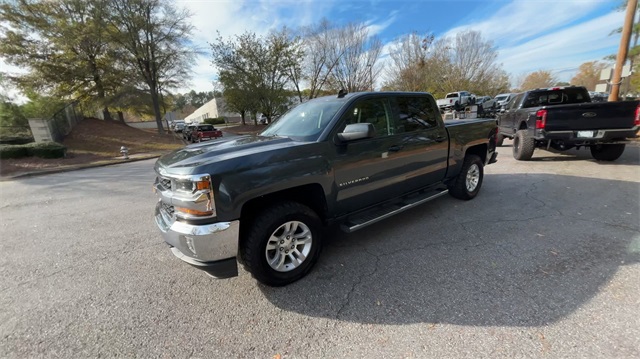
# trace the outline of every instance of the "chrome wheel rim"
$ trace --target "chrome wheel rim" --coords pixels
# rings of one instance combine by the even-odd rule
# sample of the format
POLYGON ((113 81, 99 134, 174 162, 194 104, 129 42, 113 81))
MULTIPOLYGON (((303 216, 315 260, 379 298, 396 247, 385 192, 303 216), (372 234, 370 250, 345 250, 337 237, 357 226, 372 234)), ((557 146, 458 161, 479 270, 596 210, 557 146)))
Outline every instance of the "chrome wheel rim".
POLYGON ((466 179, 466 188, 468 192, 473 192, 477 187, 479 182, 480 176, 480 170, 478 165, 476 164, 472 164, 469 168, 467 172, 466 179))
POLYGON ((279 272, 287 272, 298 268, 306 259, 310 252, 312 244, 312 233, 308 226, 301 222, 297 221, 289 221, 278 227, 271 235, 268 240, 265 251, 266 260, 270 267, 279 272))

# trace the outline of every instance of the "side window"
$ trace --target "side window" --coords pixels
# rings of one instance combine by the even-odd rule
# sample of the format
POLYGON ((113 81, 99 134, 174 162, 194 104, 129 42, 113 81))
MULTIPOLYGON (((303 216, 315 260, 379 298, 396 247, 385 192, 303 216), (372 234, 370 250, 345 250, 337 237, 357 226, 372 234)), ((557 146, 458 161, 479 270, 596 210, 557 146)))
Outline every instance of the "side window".
POLYGON ((437 117, 441 115, 438 110, 436 110, 429 99, 424 97, 397 97, 398 111, 398 133, 409 132, 438 127, 438 122, 437 117))
POLYGON ((366 123, 371 123, 374 127, 376 131, 376 137, 385 136, 391 134, 390 129, 390 119, 389 112, 385 103, 385 99, 367 99, 358 101, 354 104, 351 107, 344 116, 346 119, 345 124, 366 123))
POLYGON ((521 101, 524 95, 524 93, 520 94, 519 94, 511 99, 507 106, 508 109, 516 109, 516 108, 521 101))

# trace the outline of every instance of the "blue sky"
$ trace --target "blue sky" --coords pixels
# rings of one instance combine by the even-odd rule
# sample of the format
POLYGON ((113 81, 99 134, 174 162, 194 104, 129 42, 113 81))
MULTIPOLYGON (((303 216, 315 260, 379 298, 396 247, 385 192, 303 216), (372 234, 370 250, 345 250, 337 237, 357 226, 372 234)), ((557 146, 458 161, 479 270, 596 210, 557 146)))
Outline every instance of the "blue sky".
MULTIPOLYGON (((363 22, 368 25, 371 33, 379 37, 387 47, 402 35, 414 31, 421 33, 433 33, 436 37, 451 36, 460 31, 470 29, 480 31, 487 40, 492 40, 499 53, 498 61, 512 77, 512 84, 524 74, 539 70, 551 70, 559 80, 569 81, 583 62, 601 60, 607 55, 616 53, 621 35, 610 35, 611 31, 624 23, 624 12, 615 10, 622 0, 391 0, 176 0, 177 6, 184 6, 193 13, 194 37, 195 43, 208 53, 207 43, 215 39, 218 30, 224 38, 250 31, 262 35, 284 26, 295 28, 315 23, 324 17, 335 23, 363 22)), ((209 54, 199 58, 195 67, 193 79, 177 91, 184 92, 194 89, 198 91, 209 91, 213 89, 212 81, 217 77, 216 69, 211 66, 209 54)), ((20 70, 5 64, 0 58, 0 71, 15 72, 20 70)))
MULTIPOLYGON (((460 31, 470 29, 480 31, 487 40, 493 41, 499 53, 498 60, 514 81, 521 75, 539 70, 550 70, 561 80, 568 81, 575 73, 580 64, 587 61, 602 60, 605 56, 616 52, 620 41, 618 33, 610 36, 610 32, 624 23, 624 12, 615 10, 622 0, 395 0, 311 0, 179 0, 178 4, 187 7, 194 15, 192 20, 196 30, 195 42, 207 50, 207 41, 211 41, 219 30, 224 37, 242 33, 247 30, 261 34, 285 26, 293 28, 314 23, 325 17, 334 23, 363 22, 370 26, 370 31, 381 39, 384 44, 390 44, 404 34, 414 31, 421 33, 433 33, 436 37, 451 36, 460 31)), ((211 81, 216 78, 216 70, 210 66, 210 57, 204 56, 199 59, 190 88, 200 91, 212 89, 211 81)))

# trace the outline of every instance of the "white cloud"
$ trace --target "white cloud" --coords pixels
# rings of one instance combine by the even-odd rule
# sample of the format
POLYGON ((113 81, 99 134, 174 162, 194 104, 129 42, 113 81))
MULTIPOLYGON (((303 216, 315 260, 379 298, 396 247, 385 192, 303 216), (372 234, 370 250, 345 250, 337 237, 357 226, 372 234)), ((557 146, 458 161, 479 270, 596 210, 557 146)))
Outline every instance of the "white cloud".
POLYGON ((443 36, 451 36, 466 30, 480 31, 487 38, 495 41, 496 45, 509 45, 519 43, 536 37, 555 29, 562 28, 571 23, 580 19, 602 5, 603 0, 561 1, 541 1, 513 1, 500 9, 490 17, 484 20, 470 23, 450 29, 443 36))
POLYGON ((550 70, 556 72, 562 80, 568 80, 580 64, 588 61, 601 60, 605 56, 614 51, 609 51, 619 44, 620 36, 609 36, 610 31, 623 23, 624 14, 620 12, 612 12, 605 15, 514 46, 501 48, 498 61, 503 63, 505 70, 513 74, 525 73, 540 70, 550 70))
POLYGON ((513 1, 502 8, 489 18, 476 22, 471 22, 449 30, 442 36, 453 36, 460 31, 471 30, 480 31, 485 39, 493 41, 499 52, 498 62, 503 64, 505 70, 515 76, 540 70, 551 70, 561 81, 568 81, 575 73, 580 64, 589 61, 602 60, 604 56, 614 52, 620 40, 620 36, 609 36, 610 32, 623 24, 623 12, 612 11, 587 21, 580 21, 591 14, 605 2, 601 0, 580 0, 578 1, 513 1))
POLYGON ((387 20, 381 23, 375 23, 374 21, 370 21, 366 22, 367 27, 366 27, 369 36, 374 36, 378 35, 391 25, 396 19, 398 11, 393 11, 389 16, 387 20))

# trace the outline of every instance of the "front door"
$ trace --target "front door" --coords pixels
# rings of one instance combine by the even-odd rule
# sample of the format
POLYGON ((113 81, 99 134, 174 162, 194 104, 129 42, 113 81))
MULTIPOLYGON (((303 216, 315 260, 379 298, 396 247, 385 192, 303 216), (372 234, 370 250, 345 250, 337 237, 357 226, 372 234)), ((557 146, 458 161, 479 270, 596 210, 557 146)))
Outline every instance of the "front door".
POLYGON ((398 156, 398 139, 393 134, 393 116, 388 97, 373 96, 355 101, 340 120, 338 127, 341 132, 347 124, 358 123, 372 123, 376 131, 374 137, 335 145, 336 154, 332 164, 334 170, 335 182, 337 186, 336 199, 338 214, 346 214, 362 208, 367 207, 399 195, 401 191, 401 183, 403 179, 403 159, 398 156))

